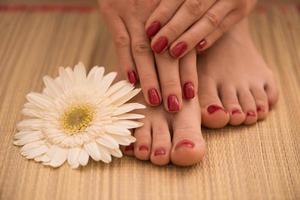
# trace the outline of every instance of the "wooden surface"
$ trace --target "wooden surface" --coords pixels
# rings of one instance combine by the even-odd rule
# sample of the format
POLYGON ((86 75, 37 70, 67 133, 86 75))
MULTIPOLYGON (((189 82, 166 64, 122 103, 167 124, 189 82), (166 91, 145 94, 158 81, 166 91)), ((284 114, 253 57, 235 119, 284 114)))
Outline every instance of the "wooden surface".
POLYGON ((207 154, 203 163, 187 168, 180 168, 172 166, 162 167, 157 167, 147 162, 142 162, 132 158, 115 159, 110 165, 94 162, 90 162, 87 167, 77 170, 72 170, 66 165, 58 169, 52 169, 31 161, 26 160, 20 155, 18 147, 12 145, 16 122, 21 119, 20 110, 25 100, 25 95, 32 90, 40 91, 42 87, 42 77, 47 74, 56 75, 58 66, 72 66, 81 60, 90 67, 94 65, 106 65, 108 70, 113 70, 116 66, 115 58, 109 35, 103 24, 97 11, 82 12, 76 11, 57 12, 53 11, 30 11, 22 10, 14 11, 4 10, 0 11, 0 170, 0 200, 26 199, 30 200, 57 199, 128 199, 132 200, 149 199, 249 199, 300 199, 300 58, 300 14, 296 4, 286 4, 269 7, 258 7, 251 17, 251 28, 256 44, 269 64, 274 70, 278 80, 281 96, 277 107, 266 120, 250 127, 229 127, 218 130, 203 130, 207 145, 207 154))

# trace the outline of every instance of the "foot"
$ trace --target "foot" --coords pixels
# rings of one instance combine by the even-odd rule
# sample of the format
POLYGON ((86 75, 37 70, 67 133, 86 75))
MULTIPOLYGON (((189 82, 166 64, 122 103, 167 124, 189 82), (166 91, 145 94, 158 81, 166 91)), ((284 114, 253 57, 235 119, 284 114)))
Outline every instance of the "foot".
MULTIPOLYGON (((157 107, 148 107, 140 112, 146 117, 140 121, 144 122, 144 126, 135 130, 133 135, 136 137, 136 141, 133 145, 123 148, 123 153, 126 155, 130 155, 142 160, 149 160, 156 165, 165 165, 171 162, 176 165, 183 166, 187 166, 195 164, 201 161, 204 155, 205 145, 201 132, 201 126, 200 122, 201 120, 199 103, 196 97, 194 99, 184 103, 182 110, 176 114, 169 114, 164 110, 163 106, 157 107)), ((143 98, 141 95, 136 101, 143 103, 143 98)))
POLYGON ((278 97, 278 92, 272 72, 268 67, 253 44, 248 28, 247 20, 243 20, 230 32, 222 37, 214 46, 201 55, 198 64, 199 88, 199 99, 201 107, 202 121, 203 125, 210 128, 221 128, 228 124, 233 125, 247 124, 247 125, 256 123, 259 120, 265 119, 270 109, 276 104, 278 97))

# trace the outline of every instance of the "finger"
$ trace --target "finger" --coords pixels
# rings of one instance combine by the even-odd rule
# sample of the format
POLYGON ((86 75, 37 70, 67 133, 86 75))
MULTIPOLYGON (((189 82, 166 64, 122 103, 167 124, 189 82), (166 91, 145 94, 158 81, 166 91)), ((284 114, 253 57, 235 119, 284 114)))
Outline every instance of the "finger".
POLYGON ((198 84, 197 68, 196 61, 197 60, 196 55, 196 51, 194 50, 192 50, 186 54, 179 62, 179 67, 181 83, 182 87, 183 95, 185 99, 191 99, 195 97, 195 94, 197 94, 198 84))
POLYGON ((128 23, 128 28, 130 33, 131 39, 131 49, 139 76, 141 85, 143 91, 144 97, 149 105, 156 106, 161 105, 161 98, 158 80, 156 69, 154 61, 154 57, 147 37, 144 31, 144 27, 142 23, 133 18, 126 20, 128 23))
POLYGON ((138 80, 137 74, 136 71, 135 66, 131 52, 130 43, 130 38, 127 31, 126 27, 121 18, 114 13, 113 12, 103 11, 103 16, 108 25, 108 27, 112 34, 112 38, 115 46, 117 56, 119 65, 123 74, 127 77, 129 82, 135 85, 138 80))
POLYGON ((216 29, 197 44, 196 47, 197 51, 201 53, 202 52, 209 48, 211 46, 225 33, 235 24, 240 20, 240 15, 234 12, 233 12, 226 16, 225 18, 220 24, 217 29, 216 29))
POLYGON ((207 35, 215 30, 226 15, 233 9, 233 5, 231 2, 223 1, 218 1, 217 3, 213 5, 213 7, 206 12, 201 19, 200 19, 184 33, 171 45, 170 52, 171 55, 177 58, 179 58, 184 55, 196 46, 198 42, 202 40, 207 35), (183 50, 180 47, 184 45, 187 47, 183 50))
POLYGON ((146 33, 148 37, 149 38, 153 37, 160 29, 163 26, 171 19, 173 15, 184 0, 162 0, 158 6, 153 12, 149 18, 148 19, 145 26, 146 28, 146 33))
MULTIPOLYGON (((165 48, 180 36, 184 32, 207 11, 216 0, 186 0, 181 6, 176 13, 172 18, 155 36, 152 41, 152 49, 157 53, 163 52, 165 48), (161 41, 165 41, 165 46, 161 45, 161 41)), ((178 57, 180 53, 185 51, 187 47, 187 43, 180 43, 177 47, 172 55, 175 55, 175 57, 178 57)))
POLYGON ((161 87, 164 104, 165 107, 167 111, 172 112, 177 112, 180 110, 182 103, 182 97, 180 80, 179 71, 179 61, 172 58, 168 53, 169 52, 166 52, 162 54, 155 54, 155 56, 161 87))

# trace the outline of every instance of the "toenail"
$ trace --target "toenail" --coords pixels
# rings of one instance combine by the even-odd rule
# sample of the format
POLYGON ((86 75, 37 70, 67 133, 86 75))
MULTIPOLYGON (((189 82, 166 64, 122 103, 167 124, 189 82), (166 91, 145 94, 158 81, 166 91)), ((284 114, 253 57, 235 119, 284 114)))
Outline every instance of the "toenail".
POLYGON ((262 106, 258 106, 257 108, 257 112, 265 112, 264 108, 262 106))
POLYGON ((133 151, 134 147, 132 143, 131 145, 125 147, 125 151, 133 151))
POLYGON ((232 115, 237 114, 242 114, 242 113, 239 109, 235 109, 233 110, 232 111, 232 115))
POLYGON ((129 82, 134 85, 135 85, 137 81, 137 77, 136 72, 132 70, 133 71, 130 71, 127 73, 129 82))
POLYGON ((256 117, 256 113, 253 111, 248 111, 247 114, 247 116, 254 117, 256 117))
POLYGON ((155 153, 154 151, 154 156, 159 156, 167 154, 166 153, 165 149, 163 148, 158 148, 160 149, 156 149, 155 153))
POLYGON ((148 151, 149 150, 147 146, 143 145, 142 144, 139 148, 139 151, 148 151))
POLYGON ((148 94, 149 100, 152 105, 159 105, 160 103, 160 98, 158 93, 156 89, 154 88, 152 88, 148 90, 148 94))
POLYGON ((211 114, 215 112, 220 110, 224 111, 225 110, 221 107, 217 105, 210 105, 207 109, 208 113, 211 114))
POLYGON ((194 143, 189 140, 183 140, 181 141, 176 145, 175 150, 180 147, 184 147, 183 146, 190 148, 192 148, 196 145, 194 143))
POLYGON ((188 82, 184 84, 183 88, 184 94, 184 96, 186 99, 190 99, 194 98, 195 95, 194 86, 192 82, 188 82))
POLYGON ((170 95, 168 98, 168 107, 169 111, 174 112, 180 111, 179 110, 179 103, 178 98, 174 95, 170 95))

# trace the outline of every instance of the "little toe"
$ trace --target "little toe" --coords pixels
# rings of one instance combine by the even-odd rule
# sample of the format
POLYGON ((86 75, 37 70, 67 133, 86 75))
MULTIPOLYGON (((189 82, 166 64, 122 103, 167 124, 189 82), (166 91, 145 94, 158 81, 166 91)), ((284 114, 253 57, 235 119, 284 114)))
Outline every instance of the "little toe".
POLYGON ((257 116, 258 120, 262 120, 266 118, 269 111, 268 100, 267 94, 265 92, 263 88, 264 87, 252 87, 251 90, 251 92, 254 98, 256 105, 257 116))
POLYGON ((150 159, 153 164, 158 165, 165 165, 169 163, 170 159, 171 139, 171 137, 168 125, 166 119, 159 116, 158 115, 154 121, 153 119, 152 126, 152 141, 151 154, 150 159))
POLYGON ((143 123, 145 124, 141 127, 135 130, 134 135, 136 139, 136 141, 134 144, 134 153, 135 157, 141 160, 149 160, 150 156, 151 148, 151 126, 149 121, 143 123))
POLYGON ((257 122, 257 118, 256 105, 254 99, 254 98, 251 93, 250 90, 245 88, 240 88, 242 89, 238 90, 238 96, 240 104, 246 116, 244 123, 245 125, 249 125, 253 124, 257 122))
POLYGON ((201 129, 199 111, 199 105, 192 105, 191 106, 192 102, 188 102, 188 104, 184 104, 184 106, 180 113, 175 116, 173 122, 173 134, 171 156, 171 160, 173 164, 180 166, 189 166, 198 163, 203 159, 205 151, 205 144, 204 140, 202 136, 201 129))
POLYGON ((235 126, 242 124, 245 120, 245 115, 239 103, 236 90, 234 86, 229 86, 223 85, 220 89, 220 95, 222 103, 227 111, 229 112, 230 117, 229 124, 235 126))
POLYGON ((200 78, 199 89, 199 99, 201 107, 202 123, 205 127, 212 128, 221 128, 225 126, 226 126, 229 121, 229 116, 227 112, 226 112, 218 95, 217 87, 214 81, 208 79, 202 78, 204 79, 200 78))
POLYGON ((120 148, 124 155, 129 156, 134 156, 134 144, 133 143, 127 146, 121 146, 120 148))

